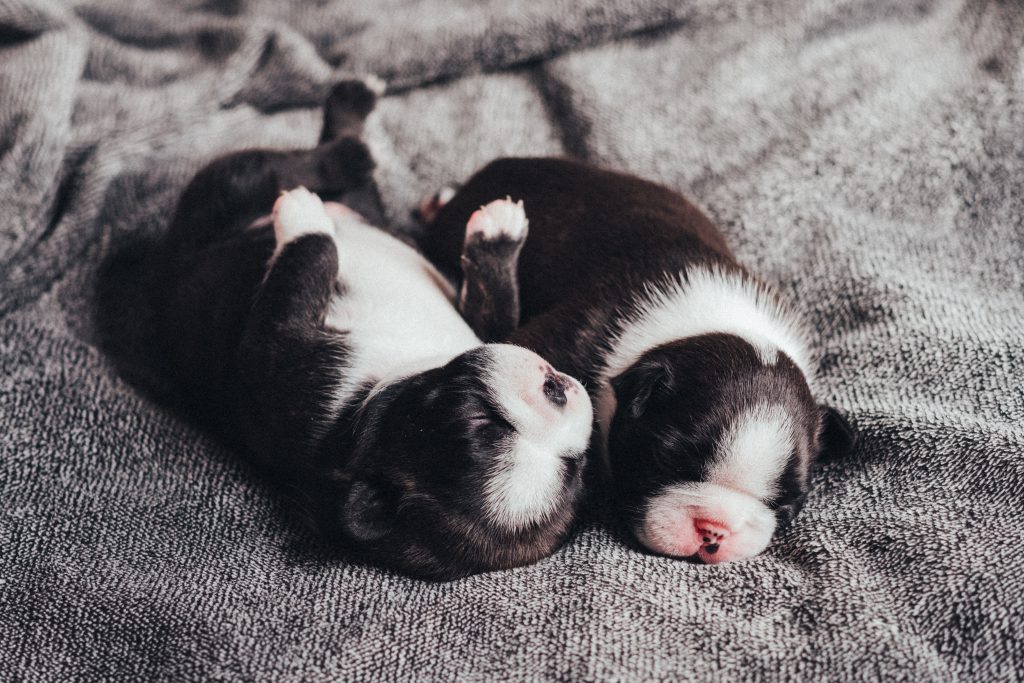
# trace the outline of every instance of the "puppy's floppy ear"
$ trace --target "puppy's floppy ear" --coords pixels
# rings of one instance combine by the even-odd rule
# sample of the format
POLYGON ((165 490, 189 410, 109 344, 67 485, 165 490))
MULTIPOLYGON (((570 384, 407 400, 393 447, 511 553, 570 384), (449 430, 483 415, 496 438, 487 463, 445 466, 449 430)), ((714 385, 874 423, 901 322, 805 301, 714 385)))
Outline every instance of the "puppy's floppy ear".
POLYGON ((615 378, 610 379, 620 410, 625 409, 633 419, 641 417, 652 404, 656 404, 659 400, 669 396, 675 391, 676 383, 672 368, 656 360, 649 359, 640 361, 615 378))
POLYGON ((353 481, 344 497, 341 510, 342 524, 345 532, 358 542, 368 542, 378 540, 389 534, 395 525, 399 499, 398 492, 388 485, 369 479, 360 478, 353 481))
POLYGON ((845 457, 851 453, 858 440, 858 435, 846 418, 833 408, 826 406, 821 406, 822 414, 822 425, 820 437, 819 460, 826 461, 845 457))
POLYGON ((777 525, 777 530, 781 530, 787 527, 790 523, 799 513, 805 505, 807 497, 807 490, 801 490, 797 495, 783 505, 778 506, 775 510, 777 525))

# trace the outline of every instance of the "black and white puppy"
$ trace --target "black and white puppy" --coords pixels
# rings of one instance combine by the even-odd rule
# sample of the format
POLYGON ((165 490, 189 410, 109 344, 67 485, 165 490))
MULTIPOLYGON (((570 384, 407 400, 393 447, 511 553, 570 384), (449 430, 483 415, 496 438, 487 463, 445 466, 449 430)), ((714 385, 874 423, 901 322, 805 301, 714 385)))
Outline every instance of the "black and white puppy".
POLYGON ((481 321, 466 313, 486 339, 509 341, 534 350, 582 380, 594 396, 601 437, 599 445, 619 511, 641 544, 658 553, 716 563, 745 559, 765 550, 778 526, 798 512, 806 496, 811 466, 823 451, 842 451, 852 447, 852 431, 836 411, 816 404, 810 384, 817 368, 805 326, 777 295, 738 263, 715 226, 681 195, 654 183, 566 159, 502 159, 485 166, 459 190, 426 202, 420 212, 428 224, 424 250, 449 275, 456 276, 467 222, 483 204, 488 212, 509 209, 508 195, 525 203, 531 219, 530 235, 521 251, 491 258, 502 265, 464 269, 463 291, 497 302, 481 321))
MULTIPOLYGON (((279 477, 325 532, 356 547, 371 559, 421 577, 446 580, 474 573, 532 563, 556 550, 570 528, 581 492, 581 465, 593 425, 591 403, 582 386, 533 352, 511 345, 483 344, 457 313, 452 286, 413 248, 375 227, 341 204, 322 201, 317 193, 336 198, 371 183, 372 158, 358 136, 377 95, 362 81, 337 84, 328 102, 321 145, 311 150, 283 151, 253 150, 222 157, 199 172, 184 192, 164 242, 156 296, 165 347, 179 382, 205 417, 246 446, 260 465, 279 477)), ((502 223, 473 242, 521 240, 524 226, 502 223)))

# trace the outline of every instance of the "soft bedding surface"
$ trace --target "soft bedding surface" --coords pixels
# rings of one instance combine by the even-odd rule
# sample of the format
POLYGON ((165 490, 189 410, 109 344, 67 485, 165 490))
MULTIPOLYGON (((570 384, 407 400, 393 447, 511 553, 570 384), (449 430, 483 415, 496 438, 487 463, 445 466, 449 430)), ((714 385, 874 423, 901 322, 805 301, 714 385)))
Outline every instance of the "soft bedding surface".
POLYGON ((1024 5, 984 0, 739 1, 713 0, 330 2, 116 0, 109 2, 0 0, 0 678, 13 680, 354 679, 785 679, 1018 680, 1024 676, 1024 198, 1024 5), (687 193, 720 224, 742 259, 795 300, 819 333, 820 397, 848 413, 863 437, 852 457, 822 464, 803 516, 763 556, 735 565, 706 567, 645 555, 626 543, 594 500, 578 535, 558 554, 536 565, 445 584, 424 583, 345 560, 290 523, 287 505, 237 454, 167 407, 159 374, 132 360, 144 351, 146 315, 137 299, 142 244, 161 231, 189 175, 218 153, 247 146, 313 144, 325 88, 342 75, 369 71, 392 85, 367 127, 386 213, 401 229, 417 199, 502 154, 573 154, 650 177, 687 193))

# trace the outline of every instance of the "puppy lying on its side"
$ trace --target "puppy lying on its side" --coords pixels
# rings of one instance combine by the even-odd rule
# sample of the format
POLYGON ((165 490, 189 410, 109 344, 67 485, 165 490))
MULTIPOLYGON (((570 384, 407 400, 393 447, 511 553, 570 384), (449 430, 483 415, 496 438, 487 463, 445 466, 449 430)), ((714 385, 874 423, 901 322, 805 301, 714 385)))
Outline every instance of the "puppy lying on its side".
POLYGON ((428 224, 424 250, 448 275, 461 276, 466 316, 485 339, 509 341, 537 351, 583 381, 594 395, 611 489, 619 511, 639 541, 654 552, 716 563, 742 559, 764 551, 778 526, 797 513, 807 494, 811 465, 823 451, 842 452, 852 447, 852 431, 836 411, 816 404, 809 383, 817 368, 803 324, 770 288, 739 265, 715 226, 682 196, 656 184, 573 161, 553 159, 505 159, 490 163, 453 195, 448 191, 425 203, 420 212, 428 224), (486 214, 511 210, 506 195, 524 202, 531 219, 530 235, 521 251, 490 246, 472 263, 458 264, 464 245, 474 244, 465 227, 480 206, 486 214), (490 309, 475 303, 483 298, 493 303, 490 309))
MULTIPOLYGON (((298 151, 253 150, 222 157, 199 172, 184 192, 164 242, 157 298, 164 343, 179 380, 206 417, 245 444, 261 466, 281 476, 323 529, 353 545, 370 558, 421 577, 445 579, 533 562, 553 552, 569 531, 581 489, 581 461, 591 432, 592 406, 581 385, 523 347, 482 343, 454 309, 452 289, 418 253, 337 203, 323 203, 315 192, 334 197, 369 184, 373 162, 358 136, 377 95, 362 81, 347 81, 336 86, 328 102, 320 147, 298 151)), ((479 242, 520 240, 514 225, 489 225, 479 242)))

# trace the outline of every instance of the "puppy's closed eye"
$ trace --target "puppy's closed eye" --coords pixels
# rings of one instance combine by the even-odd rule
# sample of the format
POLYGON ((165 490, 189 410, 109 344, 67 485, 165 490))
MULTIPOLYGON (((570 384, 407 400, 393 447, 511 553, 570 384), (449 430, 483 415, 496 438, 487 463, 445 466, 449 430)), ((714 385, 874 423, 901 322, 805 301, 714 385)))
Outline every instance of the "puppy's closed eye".
POLYGON ((515 433, 515 428, 510 422, 493 411, 481 411, 470 415, 468 419, 469 423, 476 429, 490 437, 500 438, 515 433))

